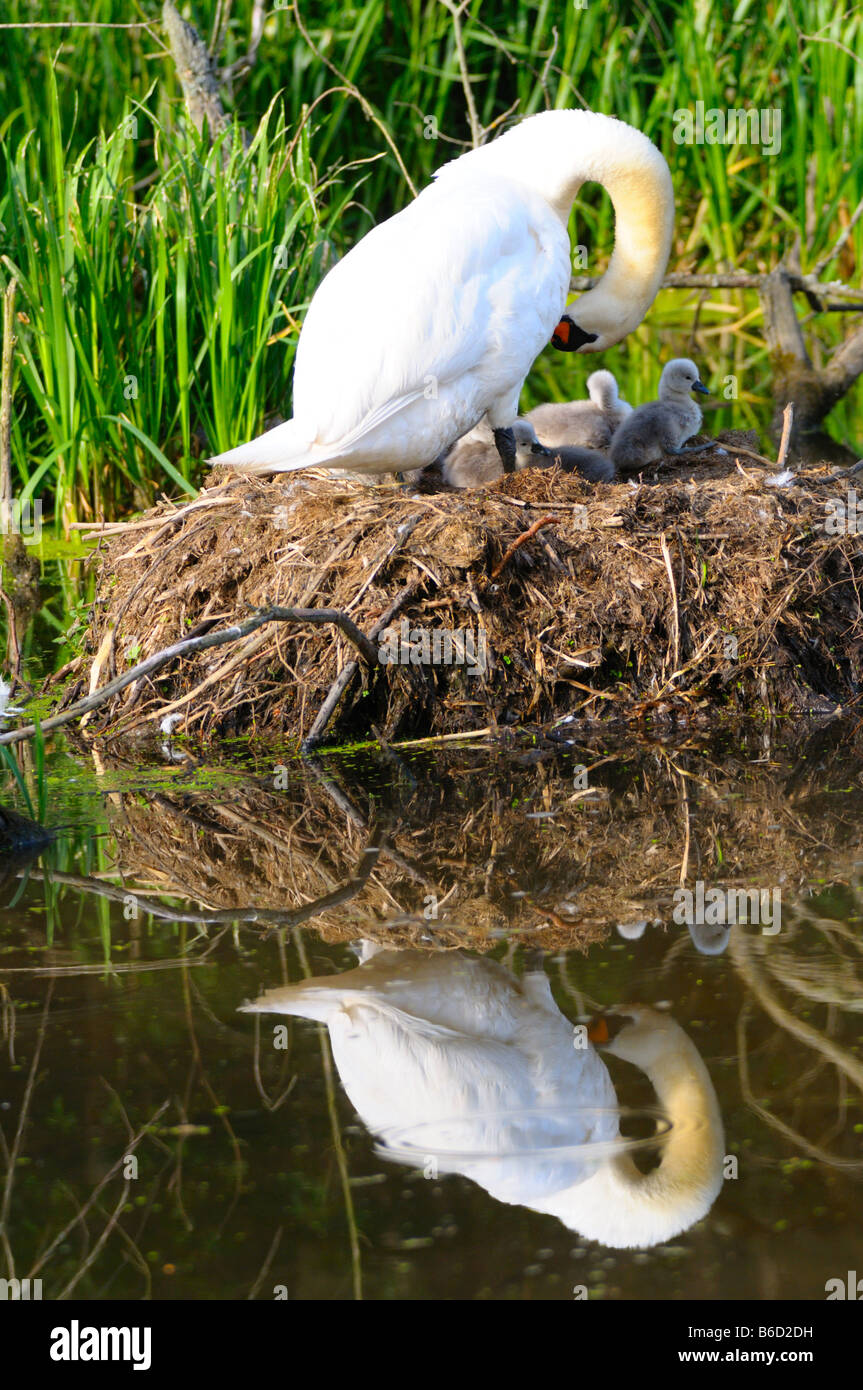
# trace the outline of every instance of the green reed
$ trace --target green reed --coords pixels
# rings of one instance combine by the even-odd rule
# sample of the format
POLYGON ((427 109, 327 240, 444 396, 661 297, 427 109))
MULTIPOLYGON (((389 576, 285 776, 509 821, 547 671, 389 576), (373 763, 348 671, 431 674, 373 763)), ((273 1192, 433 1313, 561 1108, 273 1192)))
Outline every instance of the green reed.
MULTIPOLYGON (((246 150, 232 126, 212 145, 188 128, 174 67, 158 43, 158 7, 108 0, 68 0, 63 16, 106 23, 148 22, 148 28, 0 31, 0 158, 0 281, 19 276, 19 350, 12 446, 19 494, 52 499, 57 522, 145 506, 164 489, 176 496, 196 489, 208 454, 253 436, 273 414, 290 414, 290 372, 303 311, 328 265, 376 221, 404 205, 412 191, 383 133, 387 131, 415 187, 463 149, 470 133, 452 15, 439 0, 337 5, 331 0, 301 0, 299 10, 270 8, 255 64, 223 84, 225 102, 251 137, 246 150)), ((814 0, 742 0, 732 8, 692 0, 563 4, 548 0, 474 0, 461 19, 471 90, 479 122, 487 128, 504 115, 583 103, 635 123, 660 145, 671 163, 677 198, 674 269, 766 269, 792 254, 806 271, 827 256, 863 195, 863 12, 814 0), (782 117, 782 145, 774 155, 750 144, 677 144, 675 113, 699 103, 706 108, 776 108, 782 117)), ((754 295, 663 292, 643 327, 604 358, 634 402, 651 392, 668 353, 686 350, 718 384, 736 375, 740 393, 716 422, 764 426, 769 402, 769 369, 754 295)), ((607 197, 587 185, 574 215, 573 238, 589 247, 589 273, 601 271, 613 242, 613 218, 607 197)), ((599 359, 570 360, 544 353, 526 385, 525 404, 574 394, 599 359)), ((235 64, 248 48, 252 0, 234 0, 218 61, 235 64)), ((863 254, 863 219, 825 267, 825 273, 857 283, 863 254)), ((816 360, 836 346, 847 315, 815 319, 809 332, 816 360)), ((832 414, 833 430, 860 448, 859 389, 832 414)), ((193 0, 192 18, 208 38, 216 18, 216 0, 193 0)), ((23 0, 9 0, 8 21, 46 18, 23 0)))

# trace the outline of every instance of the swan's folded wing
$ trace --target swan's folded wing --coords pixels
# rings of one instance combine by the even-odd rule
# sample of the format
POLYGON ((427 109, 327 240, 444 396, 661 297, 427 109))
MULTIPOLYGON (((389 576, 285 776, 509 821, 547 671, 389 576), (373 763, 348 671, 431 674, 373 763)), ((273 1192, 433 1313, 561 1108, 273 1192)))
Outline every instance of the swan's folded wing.
POLYGON ((323 280, 307 313, 297 351, 294 384, 294 417, 315 424, 318 444, 355 442, 419 396, 430 396, 479 369, 518 374, 522 362, 528 367, 547 340, 561 300, 561 265, 568 269, 557 232, 549 230, 536 198, 504 180, 488 179, 479 186, 432 185, 401 213, 372 230, 323 280))

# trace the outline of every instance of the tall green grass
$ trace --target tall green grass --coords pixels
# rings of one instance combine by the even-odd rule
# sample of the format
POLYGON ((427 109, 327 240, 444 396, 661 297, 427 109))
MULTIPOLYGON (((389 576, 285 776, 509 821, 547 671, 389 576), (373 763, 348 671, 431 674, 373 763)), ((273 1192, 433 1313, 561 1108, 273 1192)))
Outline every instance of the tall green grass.
MULTIPOLYGON (((253 436, 271 414, 290 414, 290 374, 301 315, 328 264, 370 226, 408 201, 412 191, 382 131, 388 132, 415 186, 463 148, 469 132, 451 15, 438 0, 300 3, 301 28, 291 8, 269 10, 255 64, 224 83, 225 100, 252 137, 247 151, 231 127, 212 147, 188 128, 172 62, 157 44, 159 6, 110 0, 68 0, 63 16, 105 24, 146 20, 152 29, 0 30, 0 158, 0 279, 20 277, 19 369, 13 440, 19 494, 53 499, 57 524, 145 505, 161 491, 193 491, 207 454, 253 436)), ((863 194, 863 12, 813 0, 741 0, 734 8, 684 1, 561 5, 551 0, 475 0, 462 19, 472 91, 482 125, 547 107, 583 104, 629 119, 661 145, 673 169, 678 205, 673 266, 695 270, 768 268, 795 248, 805 270, 827 255, 863 194), (674 112, 708 107, 772 107, 782 112, 782 151, 771 157, 750 146, 675 144, 674 112)), ((665 292, 642 328, 606 358, 634 401, 651 391, 668 350, 691 348, 717 382, 735 374, 740 394, 720 423, 763 424, 767 415, 768 368, 754 296, 665 292)), ((614 238, 611 208, 599 189, 587 187, 574 217, 574 236, 590 247, 590 272, 601 270, 614 238)), ((547 353, 529 379, 525 402, 571 396, 595 362, 547 353)), ((252 0, 234 0, 219 60, 234 64, 248 49, 252 0)), ((855 282, 863 259, 863 221, 825 271, 855 282)), ((859 389, 833 413, 834 430, 861 447, 859 389)), ((836 345, 845 316, 828 315, 810 328, 816 357, 836 345)), ((10 0, 8 21, 56 18, 52 7, 10 0)), ((194 0, 187 13, 208 37, 216 20, 216 0, 194 0)))

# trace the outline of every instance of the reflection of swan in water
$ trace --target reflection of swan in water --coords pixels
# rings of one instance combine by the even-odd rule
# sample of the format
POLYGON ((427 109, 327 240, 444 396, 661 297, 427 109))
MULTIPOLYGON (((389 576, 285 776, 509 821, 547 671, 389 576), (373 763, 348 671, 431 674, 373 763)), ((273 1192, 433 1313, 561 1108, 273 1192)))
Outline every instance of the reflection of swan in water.
POLYGON ((622 1143, 617 1151, 619 1107, 609 1075, 596 1049, 579 1036, 554 1003, 546 975, 534 972, 519 980, 499 963, 460 955, 381 950, 369 955, 358 969, 268 991, 245 1008, 254 1012, 294 1014, 327 1023, 340 1076, 352 1103, 373 1133, 417 1128, 416 1157, 451 1156, 437 1168, 471 1177, 498 1199, 551 1214, 584 1236, 618 1247, 649 1246, 670 1239, 706 1214, 721 1188, 724 1138, 717 1100, 707 1070, 690 1039, 669 1016, 635 1004, 600 1020, 592 1035, 607 1042, 605 1050, 638 1066, 649 1078, 672 1125, 657 1168, 642 1175, 622 1143))

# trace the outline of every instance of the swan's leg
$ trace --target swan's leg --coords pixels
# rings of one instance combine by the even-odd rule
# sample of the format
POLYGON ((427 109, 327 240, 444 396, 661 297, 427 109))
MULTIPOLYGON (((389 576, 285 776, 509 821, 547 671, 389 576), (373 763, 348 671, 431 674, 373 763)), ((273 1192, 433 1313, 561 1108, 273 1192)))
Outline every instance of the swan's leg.
POLYGON ((666 447, 665 452, 676 456, 680 456, 692 453, 702 453, 714 448, 718 447, 718 441, 714 439, 700 445, 692 445, 680 446, 674 449, 666 447))
POLYGON ((495 445, 502 462, 505 474, 516 472, 516 443, 513 428, 495 428, 493 432, 495 445))

